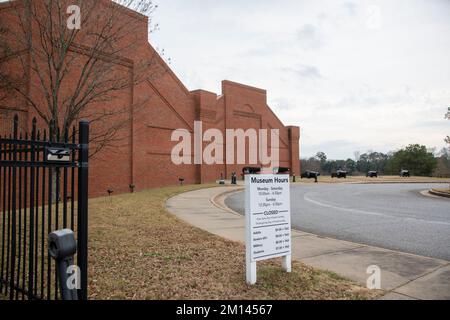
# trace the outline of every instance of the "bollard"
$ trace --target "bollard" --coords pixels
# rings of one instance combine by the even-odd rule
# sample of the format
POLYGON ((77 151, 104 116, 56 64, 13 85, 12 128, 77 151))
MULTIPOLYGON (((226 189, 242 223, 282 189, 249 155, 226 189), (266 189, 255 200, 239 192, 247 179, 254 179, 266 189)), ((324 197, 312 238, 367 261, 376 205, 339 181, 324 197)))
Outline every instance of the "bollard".
POLYGON ((221 176, 219 182, 220 185, 225 185, 225 181, 223 177, 223 173, 221 173, 221 176))
POLYGON ((237 183, 237 176, 236 172, 233 172, 231 178, 231 184, 236 185, 237 183))
POLYGON ((74 260, 73 257, 77 250, 77 243, 73 231, 69 229, 55 231, 49 234, 48 239, 48 247, 49 255, 54 259, 55 259, 58 272, 61 295, 61 300, 78 300, 77 292, 77 288, 68 288, 68 268, 74 264, 74 260))

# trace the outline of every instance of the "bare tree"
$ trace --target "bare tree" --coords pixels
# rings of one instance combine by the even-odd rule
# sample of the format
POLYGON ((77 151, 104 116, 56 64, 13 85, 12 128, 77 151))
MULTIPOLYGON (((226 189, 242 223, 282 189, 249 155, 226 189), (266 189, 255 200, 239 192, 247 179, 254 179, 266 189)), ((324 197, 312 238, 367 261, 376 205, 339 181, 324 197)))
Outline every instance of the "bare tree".
POLYGON ((33 110, 47 126, 55 128, 53 139, 56 139, 56 132, 68 130, 72 126, 82 117, 89 119, 92 128, 91 140, 94 154, 106 147, 113 145, 126 136, 123 131, 138 114, 149 97, 144 97, 137 101, 125 102, 119 98, 143 81, 151 81, 165 72, 164 68, 158 61, 158 54, 140 56, 136 49, 156 26, 143 31, 143 20, 151 16, 157 6, 150 0, 61 0, 17 0, 8 2, 8 16, 0 21, 0 108, 8 108, 7 98, 14 94, 14 101, 22 101, 23 107, 33 110))

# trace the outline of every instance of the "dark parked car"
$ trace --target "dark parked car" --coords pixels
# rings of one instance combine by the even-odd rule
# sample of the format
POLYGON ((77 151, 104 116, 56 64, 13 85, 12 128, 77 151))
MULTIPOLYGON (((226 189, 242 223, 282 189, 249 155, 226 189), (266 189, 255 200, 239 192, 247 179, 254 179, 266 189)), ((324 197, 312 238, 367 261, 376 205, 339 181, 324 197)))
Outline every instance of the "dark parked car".
POLYGON ((373 177, 377 178, 378 176, 378 172, 376 171, 369 171, 366 176, 367 177, 373 178, 373 177))
POLYGON ((318 177, 319 175, 320 177, 320 173, 319 172, 307 170, 308 171, 303 172, 301 175, 301 179, 305 178, 309 179, 314 178, 314 179, 318 177))
POLYGON ((310 179, 315 179, 315 181, 316 183, 319 175, 320 177, 320 173, 319 172, 307 170, 301 174, 301 179, 305 178, 310 179))
POLYGON ((337 172, 331 174, 331 177, 334 178, 346 178, 347 176, 347 171, 341 170, 337 170, 337 172))
POLYGON ((409 170, 401 170, 400 173, 400 177, 410 177, 410 173, 409 170))

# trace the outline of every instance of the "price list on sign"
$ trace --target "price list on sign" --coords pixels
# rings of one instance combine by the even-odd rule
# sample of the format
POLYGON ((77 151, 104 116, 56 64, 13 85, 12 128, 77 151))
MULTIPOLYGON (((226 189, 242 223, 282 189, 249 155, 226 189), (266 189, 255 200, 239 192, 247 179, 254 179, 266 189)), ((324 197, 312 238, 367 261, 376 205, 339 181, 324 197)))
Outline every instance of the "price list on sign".
POLYGON ((290 270, 291 242, 290 200, 290 184, 288 175, 248 175, 246 178, 246 233, 247 259, 249 263, 279 257, 288 257, 289 267, 290 270))

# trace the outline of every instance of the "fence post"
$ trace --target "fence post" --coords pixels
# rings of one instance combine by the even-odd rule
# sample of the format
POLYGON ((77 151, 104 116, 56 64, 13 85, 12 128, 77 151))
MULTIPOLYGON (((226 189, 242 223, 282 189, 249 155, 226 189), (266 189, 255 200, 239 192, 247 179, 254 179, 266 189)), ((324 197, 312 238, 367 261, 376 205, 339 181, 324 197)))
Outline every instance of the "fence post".
MULTIPOLYGON (((30 167, 30 195, 29 218, 30 216, 29 225, 29 252, 28 289, 28 299, 31 300, 33 299, 34 285, 34 276, 35 278, 34 269, 34 245, 35 211, 34 207, 35 203, 35 198, 34 200, 36 183, 35 181, 36 171, 35 167, 30 167)), ((31 145, 31 162, 35 163, 36 159, 35 147, 36 137, 36 118, 34 118, 32 122, 31 145)), ((25 260, 25 254, 24 257, 25 260)), ((25 270, 22 271, 25 272, 25 270)))
MULTIPOLYGON (((12 205, 11 214, 8 221, 8 228, 12 227, 11 228, 11 244, 10 275, 10 300, 14 300, 15 288, 15 278, 16 252, 16 214, 17 210, 16 197, 16 183, 17 171, 16 167, 12 167, 12 190, 8 191, 12 194, 12 205), (10 222, 12 218, 12 223, 10 222)), ((17 142, 18 136, 18 117, 19 116, 15 115, 14 120, 13 135, 13 139, 17 142)), ((13 156, 13 161, 17 163, 17 146, 14 144, 12 148, 13 156)))
POLYGON ((89 152, 88 148, 89 138, 89 122, 83 119, 79 124, 79 143, 80 147, 79 154, 78 189, 78 235, 77 233, 78 246, 77 263, 81 272, 81 288, 78 296, 80 300, 87 300, 88 273, 88 168, 89 152))

